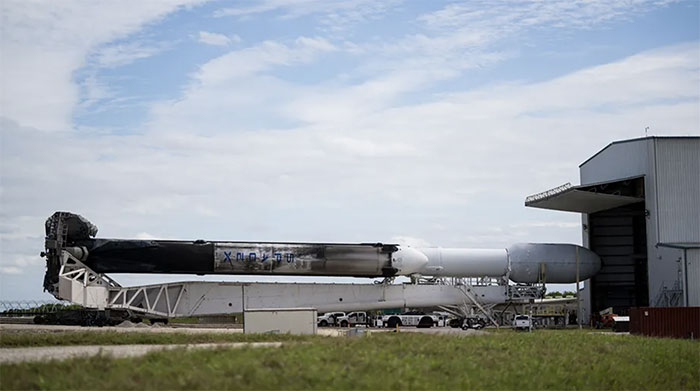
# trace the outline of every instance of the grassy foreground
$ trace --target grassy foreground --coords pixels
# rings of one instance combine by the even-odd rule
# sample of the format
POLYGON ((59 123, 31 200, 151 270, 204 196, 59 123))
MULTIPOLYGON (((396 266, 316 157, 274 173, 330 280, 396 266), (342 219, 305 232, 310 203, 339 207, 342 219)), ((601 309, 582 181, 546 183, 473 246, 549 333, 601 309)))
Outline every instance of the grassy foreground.
POLYGON ((138 332, 94 331, 85 332, 79 331, 71 332, 39 333, 14 333, 0 334, 0 348, 23 347, 54 346, 89 345, 115 345, 138 344, 179 344, 227 342, 251 342, 274 341, 302 341, 315 339, 319 337, 307 336, 297 336, 285 334, 253 334, 231 333, 187 333, 183 332, 165 333, 138 332))
POLYGON ((696 341, 646 338, 631 336, 590 334, 584 331, 504 333, 468 337, 446 336, 406 333, 381 333, 362 338, 315 338, 304 343, 290 343, 280 348, 230 349, 159 352, 135 359, 79 359, 59 362, 0 365, 0 389, 341 389, 591 389, 620 389, 697 390, 700 386, 700 344, 696 341))

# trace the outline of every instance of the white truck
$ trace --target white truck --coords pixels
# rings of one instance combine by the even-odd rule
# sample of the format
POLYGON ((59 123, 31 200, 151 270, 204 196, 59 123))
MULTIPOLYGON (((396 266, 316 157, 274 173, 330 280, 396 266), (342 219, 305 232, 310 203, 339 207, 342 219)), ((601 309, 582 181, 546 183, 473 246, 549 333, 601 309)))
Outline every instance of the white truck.
POLYGON ((533 324, 531 316, 527 315, 516 315, 513 321, 513 327, 517 330, 528 331, 532 331, 533 327, 533 324))
POLYGON ((321 327, 335 326, 339 325, 338 319, 347 315, 343 312, 328 312, 317 317, 317 325, 321 327))
POLYGON ((438 316, 425 314, 421 312, 408 312, 403 314, 393 314, 381 316, 377 322, 377 326, 380 327, 396 328, 398 326, 414 326, 420 328, 430 328, 439 324, 438 316))
POLYGON ((337 318, 336 323, 341 327, 352 327, 362 325, 369 326, 369 317, 366 312, 351 312, 346 315, 337 318))

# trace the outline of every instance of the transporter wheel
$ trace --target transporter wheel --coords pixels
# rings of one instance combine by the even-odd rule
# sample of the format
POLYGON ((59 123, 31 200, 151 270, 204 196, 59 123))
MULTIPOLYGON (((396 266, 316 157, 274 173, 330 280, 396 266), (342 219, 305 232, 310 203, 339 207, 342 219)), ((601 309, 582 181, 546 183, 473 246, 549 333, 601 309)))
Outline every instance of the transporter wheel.
POLYGON ((348 321, 345 321, 345 320, 341 322, 340 325, 342 327, 348 327, 349 325, 348 321))
POLYGON ((427 316, 421 318, 417 326, 417 328, 431 328, 433 325, 433 319, 427 316))
POLYGON ((322 320, 319 324, 320 327, 326 327, 328 326, 328 322, 326 320, 322 320))
POLYGON ((387 327, 390 328, 396 328, 398 324, 398 326, 402 326, 402 324, 401 320, 397 317, 391 317, 387 322, 387 327))

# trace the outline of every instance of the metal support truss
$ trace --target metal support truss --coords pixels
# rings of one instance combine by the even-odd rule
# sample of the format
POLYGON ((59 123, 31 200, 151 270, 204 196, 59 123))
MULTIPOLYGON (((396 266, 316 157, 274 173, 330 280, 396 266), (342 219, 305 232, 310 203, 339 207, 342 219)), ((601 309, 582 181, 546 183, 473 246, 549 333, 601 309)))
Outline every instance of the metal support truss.
POLYGON ((116 281, 105 275, 95 272, 84 264, 79 260, 66 251, 62 251, 61 256, 61 266, 58 274, 59 278, 58 285, 57 298, 70 301, 77 304, 90 308, 105 309, 106 303, 106 298, 110 289, 117 289, 122 288, 116 281))
POLYGON ((104 274, 94 272, 88 267, 65 251, 64 256, 69 259, 63 264, 58 276, 71 281, 79 282, 84 286, 101 286, 103 285, 108 288, 116 288, 120 286, 115 280, 104 274))
POLYGON ((182 316, 183 314, 177 311, 186 288, 184 283, 173 283, 169 284, 135 287, 129 287, 110 290, 107 307, 113 309, 122 309, 140 313, 147 315, 162 317, 169 317, 182 316))
POLYGON ((464 283, 466 284, 462 285, 460 290, 464 295, 466 299, 463 304, 466 307, 475 307, 479 309, 489 320, 492 324, 498 328, 500 326, 493 317, 491 311, 494 305, 492 305, 487 308, 481 304, 477 296, 474 295, 473 290, 474 289, 471 285, 464 283))
POLYGON ((123 287, 107 275, 95 272, 67 251, 62 251, 58 287, 58 296, 62 299, 70 301, 88 308, 105 309, 121 309, 140 313, 147 316, 164 317, 183 316, 176 311, 186 287, 184 283, 161 284, 149 286, 123 287))
POLYGON ((514 301, 528 301, 532 300, 541 299, 544 297, 545 291, 544 285, 539 284, 535 285, 528 284, 526 285, 509 285, 507 292, 509 300, 514 301))

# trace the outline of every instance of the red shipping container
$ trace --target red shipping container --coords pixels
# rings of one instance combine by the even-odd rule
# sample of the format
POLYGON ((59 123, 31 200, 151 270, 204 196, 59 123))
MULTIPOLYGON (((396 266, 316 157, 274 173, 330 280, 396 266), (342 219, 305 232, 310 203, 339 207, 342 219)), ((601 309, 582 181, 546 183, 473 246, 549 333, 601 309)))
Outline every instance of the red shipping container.
POLYGON ((639 307, 630 309, 630 333, 641 335, 659 337, 686 338, 694 339, 700 337, 700 307, 639 307))

